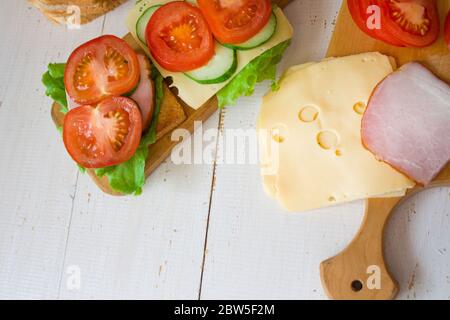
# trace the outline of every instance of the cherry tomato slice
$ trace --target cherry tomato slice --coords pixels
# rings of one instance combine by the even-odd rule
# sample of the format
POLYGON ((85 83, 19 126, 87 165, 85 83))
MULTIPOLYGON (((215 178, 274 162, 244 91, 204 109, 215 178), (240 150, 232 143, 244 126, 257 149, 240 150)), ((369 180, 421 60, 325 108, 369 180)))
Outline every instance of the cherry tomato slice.
POLYGON ((268 22, 272 12, 271 0, 197 0, 198 6, 203 13, 216 39, 223 43, 232 44, 239 44, 248 40, 257 34, 268 22))
POLYGON ((136 54, 132 48, 123 40, 117 37, 109 35, 105 35, 87 42, 76 49, 69 57, 65 73, 65 87, 72 100, 81 105, 94 104, 109 96, 118 96, 126 93, 130 91, 136 86, 139 79, 139 66, 136 54))
POLYGON ((449 12, 446 19, 445 24, 445 40, 447 44, 449 51, 450 49, 450 12, 449 12))
POLYGON ((71 157, 79 164, 86 168, 101 168, 116 165, 128 161, 134 154, 139 145, 142 132, 142 121, 140 112, 138 107, 133 100, 123 97, 109 97, 101 102, 95 107, 88 105, 81 106, 71 110, 65 115, 63 126, 63 138, 65 146, 71 157))
POLYGON ((187 2, 179 1, 175 1, 166 4, 157 9, 152 16, 146 28, 146 38, 151 54, 161 67, 169 71, 178 72, 184 72, 196 69, 205 65, 214 56, 215 46, 213 36, 200 10, 187 2))

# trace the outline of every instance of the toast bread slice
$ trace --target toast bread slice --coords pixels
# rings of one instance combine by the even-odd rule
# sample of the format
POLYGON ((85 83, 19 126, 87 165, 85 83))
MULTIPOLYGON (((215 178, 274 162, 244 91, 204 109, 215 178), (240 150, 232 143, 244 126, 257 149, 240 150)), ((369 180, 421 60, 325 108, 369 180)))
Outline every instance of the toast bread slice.
POLYGON ((65 24, 78 22, 78 17, 72 16, 79 13, 79 24, 85 24, 107 13, 127 1, 128 0, 29 0, 30 3, 36 7, 51 21, 57 24, 65 24), (78 7, 79 12, 75 11, 75 6, 78 7))

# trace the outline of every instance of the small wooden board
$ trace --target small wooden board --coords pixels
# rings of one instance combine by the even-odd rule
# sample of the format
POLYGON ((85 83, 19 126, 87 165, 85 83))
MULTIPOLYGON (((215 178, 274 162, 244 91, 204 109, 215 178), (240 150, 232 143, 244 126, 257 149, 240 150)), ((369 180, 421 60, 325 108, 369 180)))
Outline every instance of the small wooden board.
MULTIPOLYGON (((422 186, 417 186, 409 191, 404 198, 367 199, 364 221, 358 233, 346 249, 337 255, 322 262, 320 267, 323 286, 328 296, 333 299, 393 299, 398 291, 398 284, 390 273, 384 260, 383 245, 384 228, 392 212, 400 202, 415 193, 423 190, 422 186), (371 265, 379 267, 381 279, 381 288, 367 288, 368 269, 371 265)), ((366 52, 377 51, 395 58, 399 66, 412 61, 419 61, 446 82, 450 84, 450 52, 447 48, 443 37, 442 26, 440 38, 434 45, 424 49, 402 48, 394 47, 373 39, 366 35, 355 25, 344 1, 340 12, 332 39, 326 57, 335 57, 344 56, 366 52)), ((440 174, 429 187, 441 186, 450 184, 450 163, 440 174)), ((450 0, 439 0, 438 2, 442 25, 444 24, 445 17, 450 8, 450 0)))
POLYGON ((344 0, 337 22, 326 56, 329 57, 337 57, 351 55, 360 53, 377 51, 395 58, 398 65, 402 65, 408 62, 414 61, 418 61, 422 63, 439 77, 450 84, 450 52, 445 43, 443 33, 445 17, 450 8, 450 0, 438 0, 442 26, 440 38, 430 47, 418 49, 412 48, 402 48, 391 46, 380 41, 375 40, 368 36, 359 29, 353 21, 344 0))
MULTIPOLYGON (((145 171, 146 177, 149 177, 154 170, 169 156, 172 150, 180 141, 171 141, 171 132, 175 129, 185 129, 192 133, 194 130, 194 122, 199 121, 206 121, 218 108, 218 102, 216 97, 214 96, 201 107, 196 110, 185 104, 182 100, 177 98, 175 92, 169 91, 167 86, 165 86, 165 96, 163 104, 177 103, 182 106, 186 115, 186 120, 180 124, 176 123, 174 127, 164 128, 158 132, 158 141, 149 147, 149 155, 146 162, 145 171)), ((100 178, 95 174, 94 170, 87 170, 87 172, 102 191, 112 195, 122 195, 111 188, 107 178, 105 177, 100 178)), ((57 126, 61 126, 63 121, 64 115, 59 111, 60 107, 55 103, 52 107, 52 118, 57 126)), ((123 39, 137 52, 145 53, 129 32, 123 39)), ((277 0, 273 2, 283 9, 291 0, 277 0)))

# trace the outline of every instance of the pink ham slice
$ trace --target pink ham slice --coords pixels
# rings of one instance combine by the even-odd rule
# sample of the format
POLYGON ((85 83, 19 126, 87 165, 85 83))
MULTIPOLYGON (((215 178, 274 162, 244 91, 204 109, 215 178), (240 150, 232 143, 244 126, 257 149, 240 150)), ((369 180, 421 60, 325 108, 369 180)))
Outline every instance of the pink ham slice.
POLYGON ((154 105, 154 87, 153 82, 151 79, 151 74, 150 63, 147 57, 142 54, 137 55, 140 67, 140 81, 138 86, 130 97, 132 99, 137 103, 140 109, 142 117, 143 125, 143 130, 147 129, 150 124, 153 115, 154 105))
POLYGON ((425 185, 431 182, 436 175, 443 169, 450 159, 450 86, 436 77, 419 63, 409 63, 390 75, 378 85, 374 91, 362 120, 362 137, 364 145, 380 160, 384 161, 416 181, 425 185))

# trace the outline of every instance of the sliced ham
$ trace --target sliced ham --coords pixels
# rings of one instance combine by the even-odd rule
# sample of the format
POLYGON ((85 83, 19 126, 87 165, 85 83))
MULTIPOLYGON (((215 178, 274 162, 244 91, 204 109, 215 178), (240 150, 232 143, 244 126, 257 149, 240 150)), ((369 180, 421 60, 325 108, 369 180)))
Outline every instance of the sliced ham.
POLYGON ((140 67, 140 81, 137 88, 130 97, 132 99, 137 103, 141 111, 142 118, 143 124, 143 130, 147 129, 151 122, 154 106, 154 87, 153 82, 151 78, 151 74, 150 63, 147 57, 142 54, 137 54, 140 67))
POLYGON ((374 91, 362 120, 362 137, 364 145, 380 160, 386 162, 416 181, 425 185, 430 183, 437 174, 443 169, 450 159, 450 86, 439 79, 419 63, 409 63, 390 75, 378 85, 374 91))

